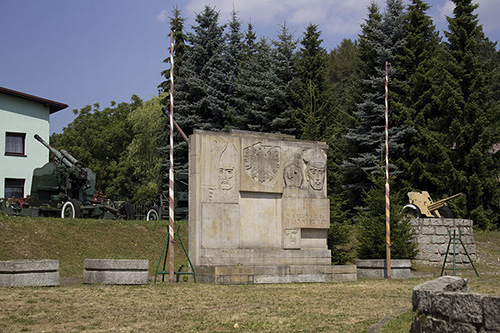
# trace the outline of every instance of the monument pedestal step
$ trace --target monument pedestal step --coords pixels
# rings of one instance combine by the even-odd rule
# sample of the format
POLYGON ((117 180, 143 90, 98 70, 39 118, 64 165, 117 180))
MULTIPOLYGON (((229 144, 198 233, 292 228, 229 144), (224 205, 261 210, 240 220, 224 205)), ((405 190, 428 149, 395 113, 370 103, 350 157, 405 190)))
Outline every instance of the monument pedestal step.
POLYGON ((331 251, 326 249, 291 250, 275 249, 202 249, 200 255, 198 266, 289 266, 316 266, 320 265, 331 266, 331 251))
POLYGON ((277 283, 310 283, 327 282, 350 281, 356 281, 357 278, 355 265, 340 265, 336 266, 328 265, 286 265, 264 266, 246 266, 237 265, 233 266, 195 266, 197 281, 206 283, 225 284, 254 284, 277 283))

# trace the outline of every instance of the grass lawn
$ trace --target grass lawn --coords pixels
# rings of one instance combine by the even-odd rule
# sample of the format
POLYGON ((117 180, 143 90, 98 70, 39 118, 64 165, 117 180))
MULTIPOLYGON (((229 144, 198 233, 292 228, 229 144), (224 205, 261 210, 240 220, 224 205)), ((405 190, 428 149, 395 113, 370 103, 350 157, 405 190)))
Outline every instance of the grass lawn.
MULTIPOLYGON (((411 319, 411 295, 413 286, 436 277, 429 276, 402 280, 360 280, 356 282, 307 284, 238 285, 234 286, 199 284, 182 282, 171 285, 167 282, 142 286, 112 286, 75 284, 46 288, 0 288, 0 332, 41 331, 153 331, 301 331, 364 332, 386 315, 395 315, 383 328, 384 332, 408 332, 411 319)), ((0 260, 19 259, 59 259, 61 267, 60 272, 61 278, 82 278, 83 258, 130 258, 150 260, 150 275, 154 273, 166 232, 166 221, 152 223, 137 221, 72 220, 0 217, 0 260)), ((488 262, 480 260, 478 264, 479 278, 471 272, 464 272, 469 279, 469 286, 473 292, 500 295, 500 275, 488 273, 498 268, 494 261, 499 258, 500 248, 496 253, 500 234, 484 232, 475 234, 479 257, 487 250, 488 262)), ((176 245, 176 267, 184 263, 181 247, 176 245)), ((183 241, 187 244, 187 222, 180 222, 183 241)), ((440 270, 431 267, 426 273, 440 270)))

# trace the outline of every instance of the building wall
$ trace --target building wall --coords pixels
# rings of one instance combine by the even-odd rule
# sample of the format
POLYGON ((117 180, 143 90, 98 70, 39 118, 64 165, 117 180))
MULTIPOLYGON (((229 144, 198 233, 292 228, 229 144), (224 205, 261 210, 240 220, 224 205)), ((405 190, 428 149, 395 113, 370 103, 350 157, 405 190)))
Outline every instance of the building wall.
POLYGON ((36 134, 40 135, 47 143, 49 139, 49 120, 50 112, 49 107, 39 103, 21 98, 0 93, 0 197, 4 197, 4 193, 5 178, 25 179, 24 194, 26 195, 30 194, 32 173, 35 168, 40 167, 47 163, 49 158, 49 151, 33 137, 36 134), (21 133, 26 133, 25 146, 25 156, 5 156, 6 142, 6 132, 21 133))

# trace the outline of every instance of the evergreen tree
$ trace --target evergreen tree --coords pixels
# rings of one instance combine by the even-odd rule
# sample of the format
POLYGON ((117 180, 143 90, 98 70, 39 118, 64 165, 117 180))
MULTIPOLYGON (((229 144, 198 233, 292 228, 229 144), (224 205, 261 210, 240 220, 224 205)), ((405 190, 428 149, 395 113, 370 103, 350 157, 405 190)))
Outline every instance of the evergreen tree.
POLYGON ((280 102, 284 100, 285 96, 285 92, 281 89, 281 81, 276 72, 277 64, 277 60, 273 56, 271 48, 266 39, 262 38, 256 45, 256 53, 248 58, 242 67, 239 79, 236 86, 236 107, 234 111, 236 127, 240 129, 263 132, 271 132, 273 129, 272 122, 278 116, 275 110, 280 110, 280 102))
MULTIPOLYGON (((371 186, 371 180, 365 175, 377 171, 377 164, 384 154, 385 112, 385 61, 391 63, 389 75, 392 79, 398 77, 397 69, 399 65, 398 58, 402 53, 405 42, 406 31, 403 24, 405 15, 402 0, 388 0, 385 15, 381 15, 376 4, 372 3, 369 9, 369 15, 366 23, 362 25, 362 34, 359 41, 360 76, 363 80, 361 91, 363 97, 355 114, 360 124, 349 130, 346 136, 352 148, 353 155, 344 164, 347 182, 346 188, 351 191, 351 207, 355 207, 359 202, 360 194, 371 186)), ((399 118, 398 110, 393 110, 390 103, 389 118, 393 119, 389 129, 389 145, 391 161, 395 161, 403 155, 405 145, 413 130, 397 119, 399 118)), ((399 87, 393 80, 390 87, 391 95, 397 98, 399 87)))
POLYGON ((276 60, 276 67, 275 71, 278 78, 279 85, 278 89, 284 93, 277 96, 283 97, 283 100, 275 102, 278 108, 275 112, 276 116, 272 121, 271 127, 273 132, 276 132, 290 134, 296 134, 296 129, 293 120, 291 97, 292 99, 292 92, 294 88, 293 83, 293 79, 296 73, 295 66, 295 51, 297 42, 294 40, 293 35, 289 31, 285 23, 282 23, 280 32, 279 32, 277 40, 273 42, 274 46, 273 53, 276 60))
POLYGON ((491 124, 498 119, 498 113, 492 106, 488 80, 485 65, 481 57, 481 51, 484 44, 482 28, 478 23, 477 15, 473 13, 478 5, 473 4, 471 0, 454 0, 455 6, 453 17, 448 17, 449 31, 445 33, 447 40, 442 66, 444 74, 439 97, 441 111, 443 115, 442 123, 443 127, 439 128, 440 132, 444 134, 444 144, 448 147, 451 163, 448 175, 444 178, 453 192, 462 192, 466 194, 461 203, 466 206, 466 217, 473 219, 480 228, 490 228, 499 224, 500 214, 497 206, 500 199, 498 178, 499 170, 491 151, 495 139, 492 131, 491 124))
POLYGON ((234 117, 230 111, 235 109, 236 103, 235 99, 236 93, 236 89, 235 89, 237 80, 240 73, 240 66, 244 56, 243 45, 243 35, 241 31, 241 22, 238 18, 235 11, 233 10, 232 15, 232 19, 229 24, 229 33, 226 34, 226 50, 224 53, 224 68, 227 74, 225 76, 225 93, 227 96, 227 105, 225 118, 227 119, 225 126, 226 128, 231 127, 234 122, 234 117))
POLYGON ((298 52, 297 69, 297 74, 294 80, 294 98, 296 106, 296 120, 298 127, 299 138, 311 140, 325 140, 327 134, 326 129, 328 127, 330 110, 329 99, 329 95, 327 92, 327 68, 328 60, 326 51, 321 45, 322 41, 320 32, 317 25, 309 24, 300 43, 301 46, 298 52))
MULTIPOLYGON (((175 79, 176 85, 174 94, 175 106, 175 120, 187 135, 192 134, 194 129, 215 130, 222 130, 225 126, 226 118, 227 96, 225 92, 225 65, 223 56, 225 49, 224 27, 218 24, 219 13, 209 6, 205 6, 204 10, 195 17, 197 25, 192 27, 194 32, 185 34, 189 47, 187 51, 185 60, 182 65, 182 75, 175 79)), ((178 168, 187 169, 187 144, 179 138, 175 153, 175 162, 178 168)))
POLYGON ((401 86, 402 95, 398 102, 400 107, 404 112, 401 119, 416 130, 410 145, 405 151, 406 158, 399 161, 400 168, 407 172, 399 177, 404 185, 413 189, 427 190, 431 193, 440 193, 441 185, 438 169, 446 164, 447 154, 443 152, 443 148, 438 135, 431 127, 434 122, 436 105, 436 76, 440 75, 437 62, 439 39, 431 18, 426 13, 430 6, 420 0, 413 0, 410 5, 406 21, 407 39, 403 54, 400 58, 401 64, 399 70, 406 80, 401 86))
POLYGON ((253 30, 253 25, 250 23, 248 23, 247 29, 245 33, 243 49, 243 53, 244 53, 243 57, 244 61, 248 61, 256 52, 256 41, 257 37, 254 31, 253 30))
MULTIPOLYGON (((186 56, 187 47, 185 43, 186 37, 184 33, 184 26, 185 18, 181 18, 181 12, 176 6, 172 11, 174 17, 170 17, 170 23, 174 28, 174 56, 175 60, 174 67, 174 79, 182 73, 181 68, 186 56)), ((161 75, 166 79, 158 86, 159 92, 169 92, 170 88, 170 69, 166 69, 161 72, 161 75)), ((162 61, 164 64, 170 64, 170 55, 162 61)), ((163 104, 168 105, 168 94, 167 97, 163 99, 163 104)), ((170 29, 167 38, 170 46, 170 29)), ((170 53, 170 49, 169 47, 168 53, 170 53)))
MULTIPOLYGON (((386 221, 385 182, 384 169, 380 164, 378 175, 371 174, 372 186, 364 195, 363 200, 365 209, 359 212, 359 222, 360 232, 358 238, 359 243, 358 250, 358 257, 365 259, 386 259, 386 221)), ((390 211, 391 223, 390 228, 391 250, 391 258, 396 259, 414 259, 418 251, 413 228, 408 218, 404 218, 401 214, 401 208, 402 197, 398 192, 393 192, 391 196, 391 207, 390 211)), ((395 182, 395 178, 391 178, 391 184, 395 182)))

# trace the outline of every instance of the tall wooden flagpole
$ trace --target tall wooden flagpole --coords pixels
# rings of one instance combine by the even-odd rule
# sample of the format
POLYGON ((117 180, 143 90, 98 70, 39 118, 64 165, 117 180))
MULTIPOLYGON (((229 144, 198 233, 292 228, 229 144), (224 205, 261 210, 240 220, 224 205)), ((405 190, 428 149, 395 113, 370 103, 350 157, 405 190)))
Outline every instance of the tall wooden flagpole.
POLYGON ((391 255, 390 224, 390 198, 389 175, 389 146, 388 121, 388 68, 389 64, 386 60, 385 65, 385 141, 386 173, 385 195, 386 197, 386 273, 387 279, 391 279, 391 255))
POLYGON ((170 157, 169 180, 169 252, 169 282, 173 283, 174 281, 174 207, 174 169, 173 146, 174 142, 173 138, 174 124, 174 120, 173 116, 174 108, 173 92, 174 88, 174 79, 173 75, 174 67, 174 37, 173 35, 174 27, 171 23, 170 40, 170 118, 170 157))

